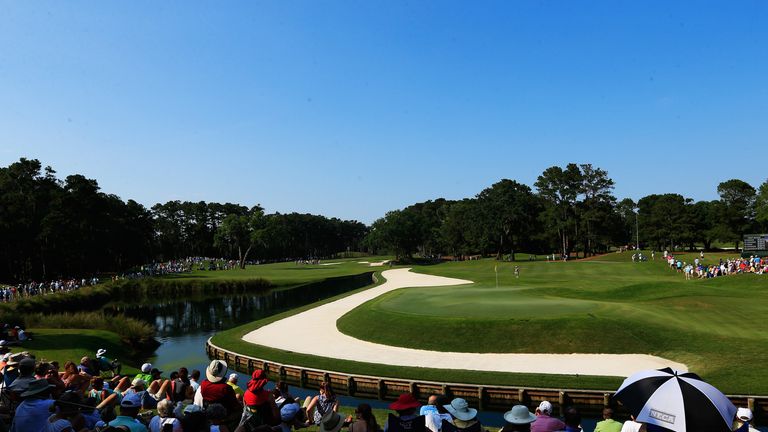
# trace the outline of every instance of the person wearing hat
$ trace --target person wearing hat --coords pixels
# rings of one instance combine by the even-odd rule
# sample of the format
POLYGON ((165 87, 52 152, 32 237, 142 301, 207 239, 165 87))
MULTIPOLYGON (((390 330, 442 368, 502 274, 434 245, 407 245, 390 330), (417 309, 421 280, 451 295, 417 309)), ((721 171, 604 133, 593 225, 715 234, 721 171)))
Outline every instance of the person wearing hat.
POLYGON ((622 423, 617 421, 613 419, 613 410, 609 407, 605 407, 602 412, 603 420, 598 422, 595 427, 594 432, 620 432, 622 427, 622 423))
POLYGON ((535 415, 537 416, 537 420, 531 426, 531 432, 548 432, 561 431, 565 429, 565 423, 558 419, 551 416, 553 411, 553 405, 547 400, 541 402, 536 410, 535 415))
POLYGON ((151 373, 153 367, 151 363, 143 363, 140 369, 141 372, 136 375, 133 379, 139 379, 143 380, 147 384, 151 383, 153 380, 151 373))
POLYGON ((335 411, 329 411, 322 417, 320 422, 318 432, 339 432, 345 423, 343 417, 335 411))
POLYGON ((758 430, 752 427, 750 423, 753 419, 753 415, 752 411, 748 408, 738 408, 736 415, 736 419, 733 426, 733 430, 737 432, 758 432, 758 430))
POLYGON ((142 404, 140 396, 135 393, 125 394, 120 405, 120 415, 110 422, 109 422, 108 426, 113 427, 120 427, 125 426, 132 432, 149 432, 146 426, 136 420, 142 404))
POLYGON ((527 407, 523 405, 514 405, 512 409, 504 414, 505 424, 499 432, 514 432, 518 431, 523 432, 531 431, 531 424, 537 421, 537 417, 529 411, 527 407))
POLYGON ((20 394, 26 390, 31 382, 36 380, 35 373, 34 375, 36 365, 35 360, 29 357, 25 357, 19 361, 18 368, 19 376, 6 389, 18 400, 20 394))
POLYGON ((60 398, 53 403, 55 409, 54 413, 47 419, 44 431, 71 431, 82 430, 85 423, 80 411, 80 407, 84 405, 83 399, 80 393, 70 391, 64 393, 60 398), (75 423, 80 427, 74 427, 75 423))
POLYGON ((389 405, 389 408, 397 412, 397 416, 390 413, 387 420, 384 430, 386 432, 426 432, 425 416, 419 415, 418 410, 421 404, 411 393, 404 393, 399 396, 397 400, 389 405))
POLYGON ((238 401, 242 401, 244 390, 237 385, 238 380, 239 378, 237 374, 235 373, 231 373, 228 378, 227 380, 227 384, 232 387, 235 392, 238 401))
POLYGON ((257 430, 261 428, 275 426, 279 425, 281 421, 281 413, 276 404, 274 394, 264 389, 268 381, 266 373, 262 369, 257 369, 253 373, 247 385, 243 396, 244 408, 239 423, 246 431, 257 430))
POLYGON ((50 397, 51 391, 54 386, 49 384, 46 379, 39 379, 31 382, 25 391, 20 394, 22 401, 16 409, 12 424, 9 432, 22 432, 43 430, 46 420, 50 414, 49 409, 52 403, 50 397))
POLYGON ((201 384, 195 396, 195 404, 203 408, 213 403, 219 403, 223 405, 231 415, 237 415, 239 418, 242 409, 231 386, 226 383, 227 366, 226 362, 219 360, 213 360, 206 369, 206 379, 201 384))
POLYGON ((3 382, 6 388, 11 385, 11 384, 19 375, 18 367, 19 363, 24 357, 21 353, 15 353, 17 354, 12 354, 7 357, 7 360, 5 365, 1 372, 3 377, 3 382))
POLYGON ((117 360, 112 360, 106 357, 106 349, 101 348, 96 351, 96 357, 99 367, 100 371, 112 371, 113 375, 120 375, 122 366, 117 360))
POLYGON ((453 418, 453 425, 445 421, 442 423, 442 431, 453 432, 459 431, 466 432, 479 432, 483 429, 481 424, 477 419, 477 410, 470 407, 465 399, 459 398, 454 398, 449 405, 444 405, 444 407, 453 418))
POLYGON ((209 429, 208 423, 205 412, 198 405, 191 404, 184 408, 181 420, 182 430, 185 431, 197 432, 208 431, 209 429))

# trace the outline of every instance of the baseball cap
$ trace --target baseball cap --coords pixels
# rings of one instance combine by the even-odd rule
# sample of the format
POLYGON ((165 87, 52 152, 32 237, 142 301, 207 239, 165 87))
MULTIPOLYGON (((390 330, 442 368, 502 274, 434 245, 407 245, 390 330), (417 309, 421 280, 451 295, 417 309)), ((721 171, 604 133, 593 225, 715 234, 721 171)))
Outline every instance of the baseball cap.
POLYGON ((540 403, 537 409, 539 411, 543 413, 550 414, 551 414, 553 410, 553 406, 550 402, 545 400, 540 403))

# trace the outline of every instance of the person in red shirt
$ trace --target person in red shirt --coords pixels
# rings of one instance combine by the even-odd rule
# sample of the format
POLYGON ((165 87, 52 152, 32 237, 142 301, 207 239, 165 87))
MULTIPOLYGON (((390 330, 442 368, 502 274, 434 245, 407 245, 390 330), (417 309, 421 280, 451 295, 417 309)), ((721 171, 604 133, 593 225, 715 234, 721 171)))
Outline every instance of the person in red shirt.
POLYGON ((227 419, 239 419, 242 412, 242 407, 240 403, 237 399, 233 388, 226 383, 227 363, 221 360, 213 360, 206 369, 206 379, 200 385, 199 392, 202 400, 202 404, 204 408, 214 403, 218 403, 222 405, 226 408, 228 414, 227 419))

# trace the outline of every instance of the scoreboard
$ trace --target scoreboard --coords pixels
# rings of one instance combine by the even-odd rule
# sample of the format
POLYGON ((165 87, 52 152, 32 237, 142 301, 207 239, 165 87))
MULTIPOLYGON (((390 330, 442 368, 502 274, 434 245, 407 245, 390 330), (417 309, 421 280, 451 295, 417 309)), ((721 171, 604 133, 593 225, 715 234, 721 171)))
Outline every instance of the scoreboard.
POLYGON ((759 255, 763 256, 768 255, 768 234, 745 234, 743 240, 744 244, 742 254, 745 255, 759 255))

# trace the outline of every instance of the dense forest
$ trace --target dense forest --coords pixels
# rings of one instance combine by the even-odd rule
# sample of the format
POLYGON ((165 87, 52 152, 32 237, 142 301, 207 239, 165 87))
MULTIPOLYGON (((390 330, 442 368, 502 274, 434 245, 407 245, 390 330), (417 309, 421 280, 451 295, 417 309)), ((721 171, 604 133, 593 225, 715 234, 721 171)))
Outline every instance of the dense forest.
POLYGON ((72 174, 61 181, 51 167, 43 167, 39 160, 22 159, 0 169, 0 281, 11 282, 85 276, 125 270, 143 263, 192 256, 212 256, 238 259, 242 266, 248 260, 273 260, 327 257, 339 252, 354 251, 394 254, 399 257, 488 255, 513 259, 516 251, 586 256, 607 251, 612 247, 633 244, 638 236, 642 246, 670 250, 700 246, 708 249, 716 243, 730 243, 737 247, 744 233, 768 230, 768 181, 756 188, 736 178, 718 184, 718 200, 697 202, 678 194, 649 195, 638 200, 617 200, 613 193, 614 183, 606 171, 588 164, 547 167, 532 187, 506 178, 479 192, 475 197, 456 201, 435 199, 389 212, 369 227, 359 222, 308 214, 266 214, 258 204, 249 208, 240 204, 170 201, 147 208, 133 200, 102 192, 96 180, 72 174))
POLYGON ((246 207, 239 204, 171 201, 147 208, 133 200, 123 201, 120 197, 100 191, 97 181, 80 175, 71 175, 60 181, 51 167, 43 168, 39 160, 22 159, 8 166, 0 168, 0 282, 13 282, 71 277, 83 277, 111 272, 120 272, 140 264, 192 256, 199 256, 271 260, 275 259, 329 256, 336 252, 359 249, 368 229, 363 223, 307 214, 265 214, 260 206, 246 207))
POLYGON ((619 200, 613 195, 614 182, 605 171, 590 164, 571 164, 564 167, 548 167, 537 179, 533 188, 506 178, 483 190, 474 197, 458 201, 437 200, 414 204, 403 209, 389 212, 382 218, 374 222, 364 244, 370 249, 377 251, 390 251, 401 257, 442 255, 463 256, 475 254, 488 255, 514 260, 516 251, 575 256, 587 256, 608 251, 612 247, 635 245, 639 237, 640 246, 660 250, 692 249, 698 246, 709 250, 716 243, 739 247, 743 235, 752 231, 768 231, 768 180, 757 189, 742 180, 733 179, 720 183, 717 188, 718 200, 696 202, 677 193, 647 195, 637 201, 627 198, 619 200))

